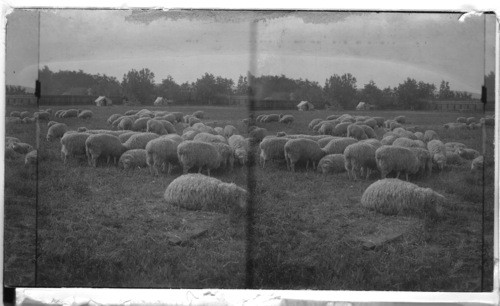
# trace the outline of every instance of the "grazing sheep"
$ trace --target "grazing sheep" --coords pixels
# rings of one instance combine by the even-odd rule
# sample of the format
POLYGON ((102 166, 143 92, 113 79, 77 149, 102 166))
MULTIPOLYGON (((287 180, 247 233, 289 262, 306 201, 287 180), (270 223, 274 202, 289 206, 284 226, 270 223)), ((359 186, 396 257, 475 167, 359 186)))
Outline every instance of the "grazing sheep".
POLYGON ((373 146, 367 143, 362 142, 358 142, 347 146, 344 152, 345 162, 345 168, 348 174, 349 179, 357 180, 357 175, 358 171, 362 176, 365 171, 366 173, 366 179, 368 179, 370 174, 371 170, 377 169, 377 164, 375 158, 375 153, 377 149, 373 146))
POLYGON ((340 137, 332 136, 328 136, 323 138, 317 140, 317 141, 321 148, 324 148, 330 141, 334 139, 338 139, 340 137))
POLYGON ((437 217, 442 210, 442 205, 445 200, 445 197, 429 188, 422 188, 415 184, 409 182, 405 182, 398 179, 384 179, 375 182, 368 187, 364 192, 361 198, 361 205, 366 208, 371 209, 386 215, 411 215, 437 217))
POLYGON ((482 127, 482 123, 472 123, 468 125, 468 128, 472 130, 480 129, 482 127))
POLYGON ((401 127, 403 126, 399 123, 394 121, 395 122, 391 122, 389 126, 389 129, 392 130, 396 129, 397 128, 401 127))
POLYGON ((127 150, 138 149, 145 149, 148 142, 159 137, 159 135, 158 134, 145 132, 146 133, 138 133, 130 136, 130 137, 123 145, 127 150))
POLYGON ((31 115, 29 111, 22 111, 21 113, 20 111, 20 116, 18 116, 22 119, 27 118, 25 117, 30 117, 31 115))
POLYGON ((22 123, 26 124, 33 123, 37 120, 34 118, 27 117, 22 119, 22 123))
POLYGON ((377 149, 383 145, 380 140, 369 138, 371 139, 368 139, 360 141, 360 142, 369 144, 373 146, 377 149))
POLYGON ((344 138, 340 138, 332 139, 323 149, 325 150, 326 154, 344 154, 344 151, 346 147, 352 144, 357 142, 357 140, 352 138, 342 137, 344 138))
POLYGON ((152 119, 149 117, 143 117, 134 121, 134 122, 131 129, 134 131, 146 131, 147 129, 147 122, 152 119))
POLYGON ((9 124, 20 124, 22 123, 22 119, 18 117, 6 117, 6 123, 9 124))
POLYGON ((170 122, 171 124, 175 124, 177 121, 177 119, 174 114, 165 114, 167 115, 159 116, 155 117, 155 119, 160 120, 164 120, 170 122))
POLYGON ((365 120, 364 119, 363 124, 368 126, 373 129, 375 129, 378 125, 377 121, 373 118, 369 118, 365 120))
POLYGON ((21 142, 18 138, 14 137, 12 137, 6 136, 5 139, 5 143, 6 147, 10 146, 13 143, 17 143, 21 142))
POLYGON ((258 128, 258 127, 249 132, 249 138, 253 141, 257 143, 261 142, 266 135, 267 134, 267 130, 263 128, 258 128))
POLYGON ((55 121, 49 121, 47 125, 47 127, 51 127, 53 125, 59 123, 55 121))
MULTIPOLYGON (((317 118, 315 119, 314 119, 309 123, 308 127, 309 129, 313 129, 313 127, 322 121, 324 120, 317 118)), ((329 118, 328 120, 330 120, 329 118)))
POLYGON ((465 123, 468 125, 473 124, 471 123, 476 123, 478 122, 476 118, 474 117, 471 117, 467 118, 465 123))
POLYGON ((289 124, 293 123, 294 119, 295 118, 291 115, 284 115, 284 116, 280 118, 279 122, 285 124, 289 124))
POLYGON ((132 150, 128 150, 121 155, 119 159, 118 165, 124 169, 127 170, 127 169, 144 168, 148 166, 146 159, 147 154, 145 149, 134 149, 132 150))
POLYGON ((261 119, 261 122, 266 123, 275 122, 279 122, 280 118, 284 115, 280 114, 269 114, 267 115, 261 119))
POLYGON ((417 158, 419 162, 419 169, 417 173, 423 176, 427 173, 428 176, 430 176, 432 172, 432 159, 430 153, 427 149, 419 147, 410 147, 409 149, 414 153, 417 158))
POLYGON ((69 156, 76 157, 86 157, 86 139, 92 134, 86 133, 80 133, 67 133, 62 137, 60 141, 61 145, 61 157, 64 164, 66 164, 69 156))
POLYGON ((238 134, 237 128, 231 125, 226 125, 223 130, 223 134, 222 135, 227 138, 228 138, 235 134, 238 134))
POLYGON ((395 135, 388 135, 384 137, 383 138, 381 141, 382 145, 391 145, 393 144, 395 140, 399 138, 399 136, 395 135))
POLYGON ((83 119, 89 119, 93 117, 93 112, 90 110, 84 110, 82 111, 78 114, 78 118, 83 119))
POLYGON ((457 123, 465 123, 467 122, 467 118, 463 117, 458 117, 456 120, 457 123))
MULTIPOLYGON (((10 117, 21 117, 21 112, 19 111, 13 111, 10 113, 10 117)), ((21 119, 23 119, 22 117, 21 119)))
POLYGON ((25 157, 25 166, 27 166, 36 165, 38 160, 37 157, 37 150, 31 150, 33 151, 28 152, 25 157))
POLYGON ((204 111, 198 110, 200 111, 195 111, 192 115, 197 118, 199 119, 203 119, 205 116, 205 115, 204 111))
POLYGON ((233 149, 235 156, 241 165, 245 165, 247 160, 249 149, 250 151, 250 144, 248 140, 244 138, 240 135, 233 135, 228 139, 228 143, 231 148, 233 149))
POLYGON ((224 136, 224 129, 221 127, 215 127, 214 130, 218 135, 224 136))
POLYGON ((200 133, 199 131, 191 130, 187 131, 185 131, 182 135, 181 137, 185 140, 193 140, 196 135, 200 133))
POLYGON ((467 160, 472 160, 480 156, 480 154, 477 150, 466 148, 459 148, 458 147, 457 152, 460 156, 461 157, 467 160))
POLYGON ((164 198, 167 204, 184 208, 190 210, 224 211, 237 207, 240 209, 246 209, 247 191, 233 183, 226 183, 214 178, 208 177, 201 174, 185 174, 172 181, 167 188, 164 194, 164 198))
POLYGON ((214 135, 217 134, 213 128, 204 124, 205 123, 199 122, 197 123, 196 123, 190 128, 188 127, 187 129, 195 130, 201 132, 209 133, 214 135))
POLYGON ((416 140, 417 139, 413 132, 405 130, 404 128, 400 127, 399 128, 395 128, 392 132, 393 133, 400 137, 403 137, 408 138, 412 140, 416 140))
POLYGON ((182 122, 183 120, 183 116, 185 115, 181 112, 173 112, 170 114, 174 115, 174 116, 176 120, 176 122, 182 122))
POLYGON ((201 123, 201 120, 196 117, 192 116, 188 118, 188 122, 187 123, 191 126, 192 126, 196 123, 201 123))
POLYGON ((453 123, 448 123, 444 124, 444 128, 447 129, 454 130, 467 129, 467 124, 465 123, 457 123, 451 122, 453 123))
POLYGON ((149 119, 147 122, 146 127, 147 125, 146 131, 151 133, 155 133, 159 135, 163 135, 168 134, 168 133, 163 124, 162 121, 161 121, 154 119, 149 119))
POLYGON ((203 133, 198 133, 193 139, 194 141, 198 141, 212 143, 218 142, 219 143, 223 143, 227 144, 227 141, 225 137, 220 135, 214 135, 209 133, 201 132, 203 133))
POLYGON ((140 111, 136 110, 129 110, 125 112, 125 114, 126 116, 138 114, 137 113, 140 111))
POLYGON ((480 123, 481 123, 487 126, 494 126, 495 124, 495 119, 493 118, 482 118, 480 119, 480 123))
POLYGON ((455 151, 461 148, 466 148, 466 145, 462 143, 456 142, 449 142, 445 144, 446 149, 451 151, 455 151))
POLYGON ((234 152, 232 148, 227 144, 225 143, 216 142, 211 144, 214 145, 218 151, 220 155, 221 160, 220 167, 225 169, 229 165, 231 171, 233 169, 234 165, 234 152))
POLYGON ((463 165, 465 162, 465 160, 459 155, 457 151, 447 149, 446 152, 446 161, 448 165, 463 165))
POLYGON ((185 174, 193 167, 198 167, 198 173, 200 173, 203 167, 206 167, 208 175, 210 176, 210 170, 219 168, 221 160, 221 156, 215 146, 210 143, 201 142, 195 141, 185 141, 178 145, 177 150, 179 161, 183 167, 183 173, 185 174))
POLYGON ((271 138, 266 138, 261 142, 259 146, 260 150, 260 161, 262 168, 265 168, 266 161, 275 159, 280 160, 285 160, 285 156, 284 147, 287 142, 288 142, 289 138, 277 137, 269 137, 271 138))
POLYGON ((406 122, 407 121, 405 116, 398 116, 394 118, 394 122, 395 120, 396 122, 401 124, 405 124, 406 122))
POLYGON ((444 144, 439 140, 431 140, 427 145, 427 149, 428 149, 431 155, 433 162, 437 165, 440 170, 443 170, 447 162, 446 159, 446 148, 444 144))
POLYGON ((122 115, 120 114, 113 114, 107 119, 107 123, 110 125, 117 119, 120 117, 122 117, 122 115))
POLYGON ((325 121, 320 126, 318 130, 317 129, 318 134, 325 135, 333 135, 334 133, 335 127, 332 123, 325 121))
POLYGON ((67 130, 68 132, 68 127, 66 124, 62 123, 58 123, 49 127, 48 132, 47 130, 47 135, 46 137, 47 141, 52 141, 55 139, 62 137, 67 130))
POLYGON ((33 118, 40 120, 50 120, 50 113, 42 111, 38 112, 36 112, 33 114, 33 118))
POLYGON ((121 134, 117 136, 119 139, 121 143, 125 143, 132 135, 140 133, 141 132, 137 132, 131 131, 129 132, 128 132, 121 134))
POLYGON ((391 144, 394 146, 404 147, 409 148, 413 148, 422 147, 422 144, 424 144, 417 141, 405 137, 401 137, 394 140, 395 141, 391 144))
POLYGON ((61 114, 61 118, 70 118, 77 117, 79 112, 78 111, 77 109, 67 109, 69 110, 65 110, 64 113, 61 114))
POLYGON ((415 136, 417 140, 424 141, 424 134, 421 132, 415 132, 414 135, 415 136))
POLYGON ((397 177, 398 179, 401 172, 405 172, 407 182, 409 174, 414 174, 418 172, 420 166, 419 161, 417 157, 410 149, 401 147, 387 146, 384 145, 376 150, 375 155, 376 162, 378 168, 381 173, 381 178, 384 179, 390 172, 395 171, 397 172, 397 177))
POLYGON ((97 159, 102 156, 107 157, 107 163, 108 165, 112 156, 115 164, 116 164, 117 160, 127 149, 120 141, 117 136, 106 134, 91 134, 87 139, 85 143, 87 156, 89 165, 96 167, 97 165, 97 159))
POLYGON ((481 171, 483 170, 484 160, 483 156, 479 156, 472 160, 471 167, 471 171, 473 172, 477 171, 481 171))
POLYGON ((376 139, 377 137, 377 136, 374 130, 369 126, 364 124, 363 124, 359 126, 364 130, 364 131, 368 139, 369 138, 376 139))
POLYGON ((426 130, 424 133, 424 137, 423 141, 427 143, 433 140, 440 140, 439 136, 438 135, 434 130, 426 130))
POLYGON ((165 172, 165 167, 168 163, 168 169, 167 174, 170 175, 172 166, 179 163, 177 152, 177 147, 182 141, 182 139, 175 139, 172 137, 167 136, 163 136, 152 140, 148 142, 145 149, 147 154, 146 162, 150 169, 150 173, 154 175, 153 170, 155 171, 156 175, 159 175, 159 170, 160 166, 165 172))
POLYGON ((295 172, 295 165, 298 161, 302 160, 306 160, 306 172, 310 162, 312 162, 313 170, 316 168, 316 165, 322 157, 326 155, 325 150, 320 148, 319 144, 313 140, 305 139, 291 139, 285 144, 284 149, 285 154, 285 159, 287 163, 287 168, 294 172, 295 172))
POLYGON ((345 164, 345 159, 344 154, 331 154, 324 156, 319 162, 317 168, 318 171, 324 174, 335 173, 340 173, 346 171, 345 164))
POLYGON ((347 129, 350 124, 352 123, 348 122, 343 122, 336 125, 333 131, 333 136, 346 136, 347 134, 347 129))
POLYGON ((134 123, 133 119, 129 117, 123 117, 121 120, 119 119, 116 120, 120 120, 117 126, 119 130, 132 130, 134 123))
POLYGON ((33 150, 33 148, 30 144, 19 142, 14 142, 10 144, 10 147, 17 153, 22 154, 26 154, 31 151, 33 150))
POLYGON ((341 116, 340 115, 334 114, 329 116, 328 115, 327 120, 332 120, 337 119, 341 116))

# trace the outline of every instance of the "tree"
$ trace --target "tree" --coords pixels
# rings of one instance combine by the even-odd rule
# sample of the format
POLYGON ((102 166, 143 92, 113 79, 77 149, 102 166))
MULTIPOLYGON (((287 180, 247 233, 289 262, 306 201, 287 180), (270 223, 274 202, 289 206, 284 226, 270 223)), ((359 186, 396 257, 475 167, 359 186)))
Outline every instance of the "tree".
POLYGON ((495 102, 495 73, 492 71, 491 70, 489 74, 485 76, 484 82, 485 86, 487 89, 487 101, 492 103, 493 105, 495 102))
POLYGON ((356 98, 357 94, 356 83, 356 78, 349 73, 340 76, 335 74, 326 80, 324 88, 325 95, 328 100, 334 104, 338 104, 347 109, 353 109, 356 105, 356 98))
POLYGON ((182 100, 181 93, 181 89, 180 84, 179 86, 169 74, 166 79, 163 79, 161 84, 158 87, 158 96, 161 96, 167 99, 176 101, 181 100, 182 100))
POLYGON ((102 75, 98 74, 93 76, 95 84, 90 87, 93 94, 96 95, 103 96, 101 95, 108 96, 122 96, 122 88, 118 80, 114 77, 108 77, 106 74, 102 75))
POLYGON ((396 89, 395 92, 399 106, 403 108, 411 108, 417 103, 418 97, 418 85, 416 80, 411 78, 407 78, 404 83, 400 83, 396 89))
POLYGON ((235 94, 240 95, 244 95, 248 94, 248 84, 247 77, 244 77, 240 75, 238 81, 235 92, 235 94))
POLYGON ((361 100, 372 105, 377 105, 375 106, 381 107, 382 105, 383 94, 381 89, 378 88, 373 80, 370 80, 369 83, 365 84, 365 85, 360 94, 360 100, 361 100))
POLYGON ((442 80, 439 91, 438 96, 439 99, 442 100, 451 100, 455 98, 454 92, 450 90, 449 82, 442 80))
POLYGON ((124 94, 132 101, 138 101, 142 104, 153 104, 155 96, 154 91, 155 93, 154 73, 147 68, 144 68, 139 71, 133 69, 123 76, 122 86, 124 94))
POLYGON ((9 95, 25 95, 29 94, 24 87, 20 86, 8 85, 6 85, 6 94, 9 95))

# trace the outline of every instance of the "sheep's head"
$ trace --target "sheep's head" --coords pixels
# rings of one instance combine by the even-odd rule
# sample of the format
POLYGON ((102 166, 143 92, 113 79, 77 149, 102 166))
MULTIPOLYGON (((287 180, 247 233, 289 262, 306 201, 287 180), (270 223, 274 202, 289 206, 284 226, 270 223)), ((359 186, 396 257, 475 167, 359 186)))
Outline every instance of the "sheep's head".
POLYGON ((443 170, 445 165, 446 165, 446 156, 442 154, 435 154, 434 156, 434 160, 440 170, 443 170))
POLYGON ((442 215, 443 211, 443 204, 445 204, 446 200, 446 198, 442 195, 436 192, 430 188, 423 188, 422 191, 425 197, 424 202, 425 200, 424 208, 426 212, 427 213, 433 218, 442 215))
POLYGON ((247 154, 246 150, 238 149, 234 151, 234 154, 235 156, 242 165, 245 165, 247 160, 247 154))

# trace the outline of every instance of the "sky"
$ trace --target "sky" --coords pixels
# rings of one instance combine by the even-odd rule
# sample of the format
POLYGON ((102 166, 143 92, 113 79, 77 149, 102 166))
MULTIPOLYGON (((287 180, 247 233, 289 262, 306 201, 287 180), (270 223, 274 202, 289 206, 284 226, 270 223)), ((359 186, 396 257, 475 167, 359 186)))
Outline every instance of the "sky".
POLYGON ((479 93, 482 84, 486 60, 486 73, 494 70, 494 15, 486 16, 486 45, 485 40, 485 16, 470 17, 461 22, 458 14, 404 13, 295 12, 179 11, 83 10, 46 10, 39 12, 31 11, 15 10, 8 18, 6 44, 6 84, 33 87, 38 67, 46 65, 52 70, 82 70, 88 73, 114 75, 120 82, 125 73, 131 69, 149 68, 154 73, 157 84, 170 74, 177 83, 194 82, 206 72, 236 80, 249 70, 251 44, 250 39, 250 24, 257 19, 256 60, 256 74, 285 75, 292 78, 309 79, 323 85, 328 77, 334 74, 350 73, 356 77, 360 88, 372 79, 379 87, 396 86, 408 77, 438 85, 443 80, 449 81, 451 89, 479 93))

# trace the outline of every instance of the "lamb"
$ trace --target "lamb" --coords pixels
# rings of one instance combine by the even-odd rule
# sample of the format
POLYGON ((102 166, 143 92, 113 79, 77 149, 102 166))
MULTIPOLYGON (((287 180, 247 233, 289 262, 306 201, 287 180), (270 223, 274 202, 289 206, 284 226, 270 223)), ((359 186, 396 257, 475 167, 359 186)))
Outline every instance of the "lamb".
POLYGON ((25 157, 25 166, 27 166, 36 165, 38 161, 37 156, 37 150, 33 150, 33 151, 28 152, 25 157))
POLYGON ((107 123, 110 125, 117 119, 120 117, 122 117, 122 115, 120 114, 113 114, 107 119, 107 123))
POLYGON ((149 117, 143 117, 134 121, 134 122, 131 129, 134 131, 146 131, 147 129, 147 122, 152 119, 149 117))
POLYGON ((445 200, 444 196, 436 192, 429 188, 422 188, 415 184, 409 182, 405 182, 398 179, 385 179, 374 182, 364 192, 361 198, 361 205, 366 208, 376 211, 385 215, 411 215, 436 217, 442 213, 442 205, 445 200))
POLYGON ((72 156, 75 157, 80 157, 78 156, 85 157, 86 155, 86 139, 92 134, 86 133, 80 133, 67 133, 62 137, 60 141, 61 145, 61 157, 64 164, 67 164, 68 157, 72 156))
POLYGON ((479 156, 472 160, 471 166, 471 170, 472 172, 481 171, 483 170, 484 160, 483 156, 479 156))
POLYGON ((284 116, 280 118, 279 122, 285 124, 289 124, 293 123, 294 119, 295 118, 291 115, 284 115, 284 116))
POLYGON ((164 120, 157 120, 160 121, 163 125, 163 126, 165 129, 167 134, 177 134, 177 131, 173 124, 171 122, 164 120))
POLYGON ((295 165, 298 161, 302 160, 306 160, 306 172, 310 162, 312 162, 313 170, 316 168, 316 164, 322 157, 326 155, 326 151, 323 149, 321 149, 318 143, 312 140, 306 139, 291 139, 285 144, 284 149, 285 159, 287 163, 287 168, 294 172, 295 172, 295 165))
POLYGON ((107 163, 108 165, 112 156, 114 160, 115 165, 118 157, 119 158, 127 149, 120 141, 117 136, 106 134, 91 134, 87 139, 85 143, 86 151, 87 156, 89 165, 97 166, 97 159, 101 156, 107 157, 107 163))
POLYGON ((446 148, 443 143, 439 140, 430 140, 432 141, 428 142, 427 147, 431 155, 433 162, 437 165, 440 170, 443 170, 445 165, 446 165, 446 148))
POLYGON ((265 168, 266 161, 276 159, 281 160, 285 160, 285 156, 284 147, 287 142, 288 142, 289 138, 277 137, 271 137, 265 139, 261 142, 259 146, 260 150, 260 161, 262 168, 265 168))
POLYGON ((233 183, 226 183, 214 178, 208 177, 201 174, 185 174, 172 181, 166 189, 164 194, 164 198, 167 204, 184 208, 190 210, 223 211, 234 209, 246 209, 247 191, 233 183))
POLYGON ((423 141, 427 143, 433 140, 440 140, 439 136, 438 135, 434 130, 426 130, 424 133, 424 137, 423 141))
POLYGON ((131 130, 134 124, 134 122, 132 118, 128 117, 124 117, 116 120, 120 120, 117 125, 118 129, 125 130, 131 130))
POLYGON ((459 148, 458 147, 457 152, 460 156, 461 157, 467 160, 472 160, 480 156, 480 154, 477 150, 466 148, 459 148))
POLYGON ((192 115, 197 118, 199 119, 203 119, 205 116, 205 115, 204 111, 198 110, 200 111, 195 111, 192 115))
POLYGON ((366 179, 368 179, 371 171, 372 170, 377 168, 375 157, 376 148, 370 144, 362 142, 358 142, 347 146, 344 152, 345 162, 345 168, 348 174, 349 179, 357 180, 357 175, 358 171, 362 176, 364 171, 366 169, 366 179))
POLYGON ((33 148, 30 144, 19 142, 14 142, 9 145, 16 153, 22 154, 26 154, 33 150, 33 148))
POLYGON ((224 129, 221 127, 215 127, 214 130, 218 135, 224 136, 224 129))
POLYGON ((236 128, 234 126, 230 125, 226 125, 223 130, 223 134, 222 135, 227 138, 228 138, 235 134, 238 134, 238 132, 236 128))
POLYGON ((127 150, 138 149, 145 149, 148 142, 159 137, 159 135, 154 133, 150 133, 146 132, 147 133, 138 133, 130 136, 130 137, 123 145, 127 150))
POLYGON ((84 110, 82 111, 78 114, 78 118, 83 119, 89 119, 93 117, 93 112, 90 110, 84 110))
POLYGON ((221 157, 218 151, 215 146, 209 143, 194 141, 185 141, 177 146, 177 152, 179 160, 183 167, 183 173, 185 174, 193 167, 198 167, 198 173, 200 173, 203 167, 206 167, 207 169, 208 176, 210 176, 210 169, 217 169, 220 165, 221 157))
POLYGON ((325 121, 320 126, 318 130, 317 129, 318 134, 325 135, 333 135, 334 133, 335 127, 332 123, 325 121))
POLYGON ((352 138, 342 137, 344 138, 339 138, 331 140, 323 149, 325 150, 326 154, 344 154, 344 151, 346 147, 352 144, 357 142, 357 140, 352 138))
POLYGON ((177 152, 177 146, 184 140, 171 137, 167 135, 152 140, 148 142, 145 149, 147 153, 146 162, 150 169, 150 173, 153 174, 153 169, 158 176, 159 174, 159 169, 161 166, 164 172, 165 167, 168 163, 168 169, 167 174, 170 175, 171 171, 172 165, 179 163, 177 152))
POLYGON ((147 126, 146 131, 151 133, 155 133, 159 135, 161 135, 168 134, 168 133, 163 124, 161 121, 154 119, 149 119, 147 122, 147 126))
POLYGON ((26 124, 31 123, 33 123, 37 120, 34 118, 27 117, 22 119, 22 123, 26 124))
POLYGON ((228 164, 229 165, 231 170, 233 169, 234 165, 234 152, 232 148, 227 144, 225 143, 216 142, 211 144, 214 145, 218 151, 220 155, 221 161, 220 167, 223 168, 227 168, 228 164))
POLYGON ((382 179, 386 178, 387 174, 393 171, 397 171, 397 177, 398 179, 401 172, 405 172, 407 182, 409 174, 414 174, 418 172, 420 166, 419 161, 417 157, 410 149, 401 147, 387 146, 384 145, 376 150, 375 155, 377 166, 381 174, 382 179))
POLYGON ((340 173, 346 171, 345 164, 345 159, 344 154, 330 154, 325 156, 319 161, 317 169, 318 171, 324 173, 322 174, 335 173, 340 173))
POLYGON ((389 126, 389 129, 392 130, 396 129, 397 128, 402 127, 402 125, 397 122, 393 121, 395 122, 391 122, 389 126))
POLYGON ((227 141, 225 137, 220 135, 215 135, 202 132, 204 133, 198 133, 193 139, 194 141, 198 141, 212 143, 216 142, 220 143, 224 143, 227 144, 227 141))
POLYGON ((235 156, 241 165, 247 164, 246 163, 247 159, 249 150, 250 148, 250 144, 248 140, 244 138, 240 135, 233 135, 228 139, 228 143, 231 148, 233 149, 235 156))
POLYGON ((140 168, 144 168, 148 166, 146 160, 146 150, 144 149, 134 149, 132 150, 128 150, 125 152, 120 156, 118 164, 126 170, 129 169, 140 168))
POLYGON ((68 130, 68 126, 66 124, 62 123, 58 123, 49 127, 48 132, 47 130, 47 135, 46 137, 47 141, 52 141, 55 139, 62 137, 67 130, 68 130))
POLYGON ((47 123, 47 127, 51 127, 53 125, 59 123, 55 121, 50 121, 47 123))
POLYGON ((359 126, 363 129, 368 139, 369 138, 376 139, 377 137, 376 133, 375 132, 370 126, 363 124, 359 126))
POLYGON ((407 121, 405 116, 398 116, 394 118, 394 122, 395 120, 396 122, 401 124, 405 124, 406 122, 407 121))
POLYGON ((419 147, 411 147, 410 150, 414 153, 417 158, 419 162, 419 169, 417 173, 419 173, 424 176, 426 172, 429 177, 431 175, 432 171, 432 159, 429 151, 426 149, 419 147))

